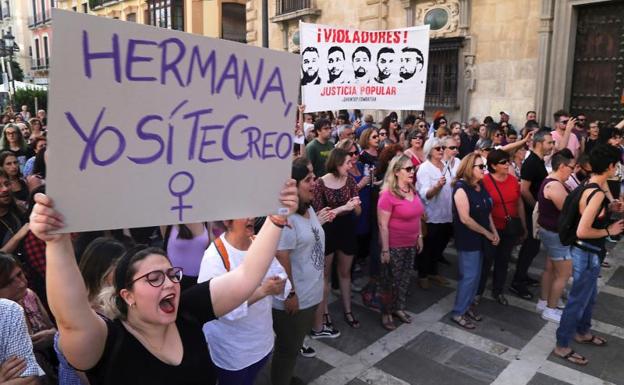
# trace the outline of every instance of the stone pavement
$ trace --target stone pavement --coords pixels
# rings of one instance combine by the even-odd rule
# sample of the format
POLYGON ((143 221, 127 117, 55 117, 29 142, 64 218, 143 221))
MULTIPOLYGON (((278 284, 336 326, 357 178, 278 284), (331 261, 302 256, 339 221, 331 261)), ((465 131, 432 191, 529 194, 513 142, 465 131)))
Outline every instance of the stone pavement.
MULTIPOLYGON (((433 287, 425 291, 412 282, 407 308, 413 319, 413 323, 402 325, 392 332, 388 332, 380 325, 380 313, 362 306, 360 294, 354 293, 353 311, 363 326, 359 329, 352 329, 344 322, 340 303, 334 297, 330 309, 334 324, 343 334, 337 339, 309 340, 318 353, 315 358, 299 357, 295 373, 302 383, 317 385, 411 384, 442 385, 471 384, 520 385, 608 385, 613 384, 624 385, 624 254, 624 245, 620 243, 611 252, 607 259, 613 267, 602 269, 592 331, 608 338, 608 345, 602 348, 573 344, 573 348, 591 361, 584 367, 576 366, 552 355, 557 325, 544 321, 535 310, 535 303, 520 299, 507 292, 509 306, 504 307, 485 297, 478 308, 485 318, 474 331, 464 330, 448 320, 454 300, 457 274, 456 253, 453 247, 446 248, 445 255, 453 264, 449 267, 441 266, 441 273, 452 280, 448 287, 433 287)), ((537 278, 545 265, 543 250, 533 264, 530 273, 537 278)), ((268 371, 266 367, 258 378, 257 385, 270 385, 268 371)), ((532 288, 537 299, 540 288, 532 288)), ((510 268, 510 277, 514 267, 513 263, 510 268)))

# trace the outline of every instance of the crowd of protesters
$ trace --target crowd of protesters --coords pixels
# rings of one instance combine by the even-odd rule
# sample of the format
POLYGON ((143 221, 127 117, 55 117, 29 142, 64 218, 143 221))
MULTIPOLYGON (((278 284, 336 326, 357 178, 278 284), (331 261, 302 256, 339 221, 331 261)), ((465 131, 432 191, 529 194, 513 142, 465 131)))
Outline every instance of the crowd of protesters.
POLYGON ((297 358, 316 354, 304 339, 340 338, 329 311, 332 288, 336 289, 346 326, 357 330, 363 327, 352 304, 352 291, 360 292, 364 305, 379 311, 380 326, 389 331, 413 320, 406 306, 413 274, 422 290, 450 284, 439 272, 439 265, 456 263, 459 275, 451 320, 464 329, 475 329, 483 318, 478 309, 491 277, 491 298, 503 308, 508 305, 507 291, 529 301, 537 294, 530 288, 541 286, 537 308, 543 319, 559 324, 554 354, 581 366, 589 361, 569 347, 571 340, 603 347, 608 341, 589 332, 599 270, 608 267, 606 242, 616 242, 624 227, 621 204, 624 121, 613 127, 562 111, 554 114, 554 129, 538 126, 535 112, 528 111, 524 128, 514 128, 503 110, 497 120, 471 118, 467 124, 451 122, 440 112, 430 121, 423 115, 407 115, 401 123, 394 111, 378 122, 357 110, 309 114, 300 106, 295 136, 304 137, 304 145, 296 145, 290 178, 277 198, 290 215, 261 218, 233 218, 226 221, 57 235, 64 218, 45 194, 46 119, 43 110, 32 117, 26 106, 17 113, 7 110, 0 120, 4 123, 0 143, 0 384, 172 384, 253 384, 260 370, 269 365, 272 384, 291 384, 297 358), (560 223, 567 218, 568 197, 577 197, 572 211, 578 218, 578 229, 564 246, 560 223), (542 244, 547 254, 544 275, 532 278, 528 271, 542 244), (361 289, 352 279, 355 271, 367 269, 368 283, 361 289), (510 287, 505 287, 514 250, 519 250, 510 287), (444 254, 449 244, 458 251, 453 263, 444 254))

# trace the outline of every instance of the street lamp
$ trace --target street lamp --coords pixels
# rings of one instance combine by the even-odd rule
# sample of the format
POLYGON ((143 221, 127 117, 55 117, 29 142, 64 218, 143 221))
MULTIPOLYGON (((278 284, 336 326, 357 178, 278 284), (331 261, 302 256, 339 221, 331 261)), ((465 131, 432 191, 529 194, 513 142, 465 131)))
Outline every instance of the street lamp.
POLYGON ((2 38, 4 42, 5 49, 8 50, 9 58, 9 63, 11 78, 11 88, 13 89, 13 93, 15 92, 15 88, 14 77, 12 73, 13 68, 12 70, 13 55, 15 38, 12 34, 10 28, 2 37, 2 38))

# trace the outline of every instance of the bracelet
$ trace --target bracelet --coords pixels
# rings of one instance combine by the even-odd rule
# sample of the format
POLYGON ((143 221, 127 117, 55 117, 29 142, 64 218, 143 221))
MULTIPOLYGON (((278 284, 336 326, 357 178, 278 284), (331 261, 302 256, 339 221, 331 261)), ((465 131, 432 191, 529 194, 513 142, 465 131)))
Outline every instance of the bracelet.
POLYGON ((272 215, 268 217, 273 224, 274 225, 279 228, 282 229, 286 226, 288 222, 286 217, 281 216, 277 215, 272 215))
POLYGON ((606 231, 609 237, 611 236, 610 232, 609 232, 608 228, 605 228, 606 231))

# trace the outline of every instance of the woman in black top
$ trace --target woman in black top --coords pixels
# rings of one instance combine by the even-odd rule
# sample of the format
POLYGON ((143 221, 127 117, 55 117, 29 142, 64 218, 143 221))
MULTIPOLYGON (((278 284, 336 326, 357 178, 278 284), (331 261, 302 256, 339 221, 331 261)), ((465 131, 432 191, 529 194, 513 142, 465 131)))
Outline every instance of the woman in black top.
MULTIPOLYGON (((136 247, 127 251, 118 262, 114 278, 115 294, 112 299, 119 313, 117 319, 105 321, 94 312, 89 304, 85 287, 76 263, 69 234, 52 234, 63 228, 62 216, 54 209, 52 201, 45 195, 38 193, 30 222, 30 231, 46 242, 46 273, 49 304, 56 319, 60 336, 59 345, 70 364, 77 369, 86 371, 90 380, 99 385, 117 385, 147 383, 151 385, 166 384, 214 384, 216 380, 202 329, 204 323, 229 312, 248 299, 260 283, 274 257, 285 218, 278 216, 269 217, 248 252, 248 256, 241 266, 223 275, 189 289, 181 295, 179 283, 182 275, 181 269, 172 266, 162 249, 136 247)), ((297 188, 291 179, 280 194, 280 204, 292 214, 298 207, 297 188)))
POLYGON ((26 203, 29 198, 28 186, 22 177, 20 170, 20 166, 17 158, 11 151, 4 151, 0 153, 0 165, 5 172, 9 176, 12 194, 19 203, 26 209, 26 203))

